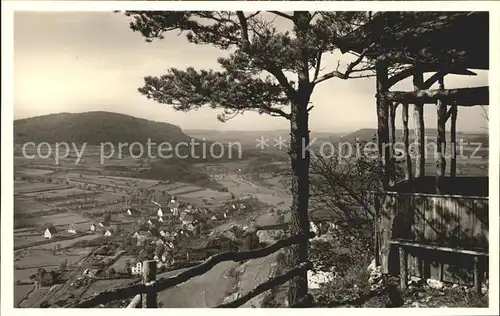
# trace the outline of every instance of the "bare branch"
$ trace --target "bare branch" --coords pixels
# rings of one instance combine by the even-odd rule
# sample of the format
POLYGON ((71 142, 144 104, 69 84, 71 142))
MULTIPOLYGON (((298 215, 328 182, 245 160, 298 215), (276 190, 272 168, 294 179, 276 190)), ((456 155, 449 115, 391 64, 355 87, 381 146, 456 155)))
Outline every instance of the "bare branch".
POLYGON ((483 113, 481 114, 483 118, 485 118, 488 122, 489 120, 489 112, 484 105, 481 105, 481 107, 483 111, 483 113))
MULTIPOLYGON (((338 71, 338 66, 336 70, 326 74, 322 76, 316 80, 313 81, 313 85, 315 85, 322 82, 332 78, 337 77, 343 79, 348 79, 351 73, 355 72, 354 68, 362 62, 366 54, 374 45, 373 43, 360 54, 356 60, 349 64, 345 72, 341 73, 343 72, 338 71)), ((371 68, 366 68, 368 69, 356 70, 357 72, 362 71, 371 70, 371 68)))
POLYGON ((415 70, 413 69, 415 68, 411 67, 407 69, 405 69, 388 78, 387 83, 387 88, 389 88, 393 86, 399 82, 413 75, 415 70))
POLYGON ((269 11, 269 12, 279 16, 293 21, 293 16, 288 15, 284 13, 277 11, 269 11))
POLYGON ((242 33, 241 46, 243 50, 246 50, 247 49, 249 44, 248 27, 247 20, 245 17, 243 12, 241 11, 237 11, 236 13, 241 26, 241 35, 242 33))
POLYGON ((317 80, 319 75, 321 65, 322 55, 324 53, 320 50, 317 55, 316 62, 315 71, 313 79, 313 82, 317 80))

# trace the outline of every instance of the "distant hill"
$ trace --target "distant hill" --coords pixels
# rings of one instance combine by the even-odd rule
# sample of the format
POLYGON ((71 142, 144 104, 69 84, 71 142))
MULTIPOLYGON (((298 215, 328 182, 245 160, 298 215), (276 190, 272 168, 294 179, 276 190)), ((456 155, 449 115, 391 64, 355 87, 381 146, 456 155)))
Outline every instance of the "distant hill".
MULTIPOLYGON (((238 142, 245 146, 255 148, 257 140, 262 137, 265 139, 269 139, 269 144, 271 148, 275 141, 280 138, 288 140, 290 131, 286 130, 275 130, 253 131, 227 131, 195 129, 186 129, 185 133, 193 137, 200 139, 205 138, 214 141, 227 143, 232 142, 238 142)), ((315 138, 318 143, 338 139, 346 133, 342 133, 316 132, 312 131, 310 135, 311 140, 315 138)))
POLYGON ((156 143, 164 142, 177 143, 183 141, 189 141, 190 137, 182 132, 180 127, 167 123, 151 121, 122 114, 102 111, 94 111, 96 112, 74 113, 64 113, 52 114, 29 118, 16 120, 14 122, 14 143, 19 144, 27 142, 46 142, 50 143, 63 142, 86 143, 89 145, 99 145, 106 142, 119 143, 126 143, 139 142, 145 145, 149 139, 156 143))
MULTIPOLYGON (((345 142, 353 143, 357 140, 364 141, 370 141, 376 136, 377 130, 375 129, 370 129, 360 129, 356 131, 346 135, 340 138, 340 141, 345 142)), ((487 133, 471 132, 457 132, 457 139, 461 139, 465 143, 482 143, 484 147, 488 147, 489 141, 489 136, 487 133)), ((426 129, 425 132, 428 141, 435 141, 437 133, 437 129, 426 129)), ((398 129, 396 131, 396 137, 398 141, 401 141, 403 136, 403 131, 398 129)), ((414 132, 411 128, 410 133, 410 143, 414 136, 414 132)), ((446 137, 448 142, 450 141, 450 134, 449 129, 446 133, 446 137)))
MULTIPOLYGON (((14 143, 19 145, 29 142, 39 143, 44 142, 51 144, 66 142, 71 143, 93 145, 99 145, 110 142, 116 146, 127 143, 129 145, 135 142, 141 143, 145 149, 149 140, 157 145, 161 143, 169 143, 174 149, 176 144, 183 142, 190 145, 181 144, 178 149, 179 156, 186 162, 190 163, 209 162, 221 162, 230 160, 239 159, 238 147, 231 147, 231 153, 229 153, 228 143, 209 137, 196 137, 199 135, 186 135, 178 126, 168 123, 152 121, 123 114, 100 111, 95 112, 73 113, 61 113, 16 120, 14 122, 14 143), (194 143, 193 148, 190 146, 192 139, 194 143), (213 144, 218 140, 221 144, 213 144)), ((248 150, 242 153, 242 158, 257 157, 261 154, 253 145, 253 151, 248 150)), ((128 154, 128 147, 124 147, 124 155, 128 154)), ((169 160, 174 165, 180 161, 169 160)))

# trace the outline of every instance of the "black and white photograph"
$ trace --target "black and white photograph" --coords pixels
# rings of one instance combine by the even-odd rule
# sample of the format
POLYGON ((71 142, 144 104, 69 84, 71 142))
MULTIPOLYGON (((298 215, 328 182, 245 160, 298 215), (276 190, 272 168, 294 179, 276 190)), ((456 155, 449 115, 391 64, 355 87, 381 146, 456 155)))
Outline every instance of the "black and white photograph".
POLYGON ((425 313, 438 313, 433 308, 449 308, 452 314, 498 315, 499 213, 499 130, 498 21, 500 5, 494 2, 464 3, 447 8, 413 2, 350 4, 318 3, 308 6, 279 2, 208 2, 174 5, 159 1, 85 3, 58 1, 57 10, 41 1, 33 7, 2 4, 2 55, 2 312, 47 308, 364 308, 426 308, 425 313))

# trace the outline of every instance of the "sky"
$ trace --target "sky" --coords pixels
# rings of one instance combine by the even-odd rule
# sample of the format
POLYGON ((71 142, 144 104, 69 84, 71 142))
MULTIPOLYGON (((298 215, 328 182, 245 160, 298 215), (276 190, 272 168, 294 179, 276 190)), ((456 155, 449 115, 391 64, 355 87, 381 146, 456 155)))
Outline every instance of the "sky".
MULTIPOLYGON (((167 34, 164 40, 146 43, 139 33, 135 33, 128 28, 129 19, 123 15, 109 12, 16 12, 14 19, 14 119, 64 112, 110 111, 177 125, 184 129, 253 130, 288 129, 287 120, 248 112, 225 123, 218 122, 217 117, 218 111, 206 108, 187 113, 174 111, 171 106, 148 100, 136 90, 143 85, 143 77, 161 75, 170 67, 183 69, 190 66, 201 69, 217 68, 217 58, 225 54, 215 47, 190 44, 184 36, 173 33, 167 34)), ((311 99, 315 107, 310 114, 310 130, 318 132, 345 132, 363 128, 376 128, 375 95, 375 79, 370 78, 349 80, 335 79, 323 82, 317 86, 311 99)), ((460 108, 457 121, 457 129, 461 131, 484 131, 488 123, 482 115, 484 111, 479 107, 469 108, 460 108)), ((488 85, 488 76, 486 71, 476 71, 477 76, 446 76, 445 83, 447 88, 488 85)), ((336 54, 324 58, 325 73, 336 68, 338 60, 344 66, 351 60, 352 56, 336 54)), ((429 104, 425 110, 426 127, 436 128, 436 108, 429 104)), ((412 90, 411 80, 406 80, 394 86, 393 90, 412 90)), ((397 127, 401 127, 399 109, 397 127)), ((410 115, 410 126, 414 123, 410 115)))

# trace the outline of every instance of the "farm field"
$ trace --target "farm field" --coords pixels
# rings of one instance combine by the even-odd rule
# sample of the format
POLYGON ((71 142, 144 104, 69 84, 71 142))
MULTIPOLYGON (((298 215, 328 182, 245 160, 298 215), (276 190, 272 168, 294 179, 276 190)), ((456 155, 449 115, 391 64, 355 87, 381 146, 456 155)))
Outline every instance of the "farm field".
MULTIPOLYGON (((15 257, 14 282, 18 281, 23 282, 29 281, 30 276, 37 273, 39 268, 43 268, 47 271, 55 269, 66 259, 69 265, 74 264, 90 253, 91 248, 80 248, 78 249, 66 249, 60 250, 55 256, 52 251, 40 249, 29 249, 16 252, 15 257)), ((15 302, 16 307, 22 301, 21 307, 29 307, 36 303, 49 291, 49 287, 41 287, 31 293, 26 301, 23 301, 26 296, 33 289, 33 285, 14 284, 14 294, 15 302)))
POLYGON ((230 198, 231 193, 227 192, 221 192, 208 189, 199 188, 195 191, 187 191, 187 193, 175 195, 181 198, 187 202, 194 204, 204 204, 203 201, 206 200, 210 200, 211 206, 218 206, 222 204, 230 198))
POLYGON ((57 175, 60 178, 65 178, 79 182, 87 182, 91 184, 104 185, 113 185, 122 186, 131 187, 129 186, 146 187, 155 185, 159 182, 155 180, 142 179, 122 177, 112 176, 104 176, 100 175, 86 174, 81 178, 81 173, 70 172, 68 173, 61 173, 57 175))
POLYGON ((193 185, 183 185, 185 186, 181 186, 168 190, 168 193, 174 196, 177 196, 190 193, 191 192, 196 191, 201 189, 200 187, 193 185))
POLYGON ((17 196, 14 196, 14 212, 15 214, 22 213, 30 213, 38 211, 45 210, 52 208, 51 206, 37 201, 33 198, 17 196))
POLYGON ((60 188, 35 192, 24 193, 23 195, 29 197, 44 198, 63 197, 69 195, 87 194, 90 193, 86 190, 83 190, 79 188, 68 187, 66 188, 60 188))
POLYGON ((32 235, 26 236, 25 234, 21 235, 19 235, 15 233, 14 238, 14 246, 17 247, 21 247, 28 246, 34 243, 43 241, 45 239, 43 235, 43 231, 44 230, 40 229, 38 231, 34 230, 32 235))
POLYGON ((83 236, 71 239, 61 240, 56 240, 52 242, 45 244, 39 245, 34 247, 34 249, 45 249, 49 250, 54 248, 55 246, 60 245, 61 248, 65 248, 70 246, 76 243, 77 242, 85 240, 88 241, 96 239, 100 237, 102 235, 98 234, 89 234, 83 236))
POLYGON ((44 169, 20 168, 16 168, 16 172, 24 175, 31 176, 38 176, 45 175, 55 172, 52 170, 44 169))
MULTIPOLYGON (((25 220, 30 224, 43 226, 46 224, 51 224, 56 227, 60 226, 64 226, 75 225, 75 229, 80 230, 89 230, 90 220, 76 213, 70 212, 61 213, 52 215, 42 216, 38 218, 33 218, 25 220), (88 225, 85 223, 89 223, 88 225)), ((60 227, 64 229, 66 228, 60 227)))
POLYGON ((90 286, 86 292, 82 295, 81 299, 84 299, 89 297, 97 293, 110 290, 114 288, 126 286, 127 285, 134 281, 134 279, 130 278, 132 279, 127 279, 105 280, 101 280, 97 281, 90 286))
POLYGON ((15 265, 19 268, 15 270, 15 280, 22 280, 24 279, 33 273, 39 268, 57 267, 62 262, 66 259, 70 265, 78 261, 86 255, 90 253, 91 248, 62 249, 57 251, 56 254, 52 251, 53 247, 51 248, 32 248, 20 251, 15 254, 15 265), (31 274, 26 275, 28 270, 34 270, 31 274))
POLYGON ((124 255, 126 256, 122 256, 111 266, 110 266, 108 270, 112 268, 113 268, 116 272, 125 271, 126 266, 126 262, 129 261, 133 264, 135 262, 136 258, 132 256, 130 256, 124 255))
POLYGON ((34 285, 17 285, 15 286, 14 295, 14 302, 15 306, 18 306, 28 295, 28 294, 32 292, 34 288, 34 285))
POLYGON ((37 304, 46 294, 48 294, 50 290, 50 287, 44 287, 36 290, 31 293, 30 294, 25 301, 20 304, 20 307, 25 307, 23 308, 30 307, 38 307, 33 305, 37 304))
POLYGON ((26 194, 36 192, 48 191, 53 190, 57 190, 62 189, 71 188, 70 186, 62 184, 41 183, 37 182, 31 182, 19 180, 15 180, 17 181, 14 181, 14 193, 17 194, 26 194))

